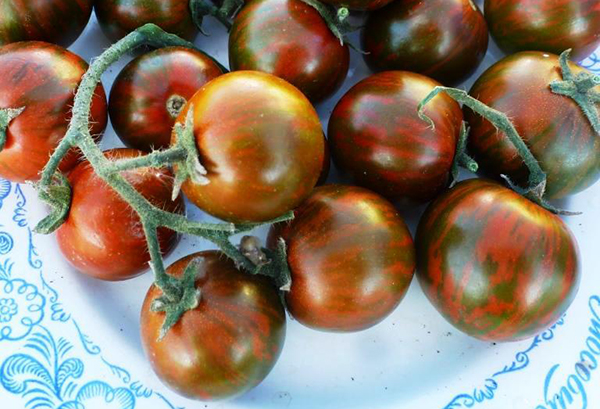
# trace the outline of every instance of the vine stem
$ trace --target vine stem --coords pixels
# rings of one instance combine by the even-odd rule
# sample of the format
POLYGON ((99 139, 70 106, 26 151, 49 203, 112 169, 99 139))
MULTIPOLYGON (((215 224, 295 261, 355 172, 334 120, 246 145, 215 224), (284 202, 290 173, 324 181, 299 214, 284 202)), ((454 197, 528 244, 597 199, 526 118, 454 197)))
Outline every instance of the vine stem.
POLYGON ((471 157, 467 154, 467 145, 469 130, 467 123, 464 120, 461 125, 461 129, 457 144, 455 157, 452 165, 451 172, 452 179, 449 188, 453 187, 458 182, 459 168, 463 167, 474 173, 478 172, 479 167, 478 163, 471 157))
POLYGON ((207 16, 212 16, 218 20, 229 32, 232 27, 234 17, 244 4, 244 0, 224 0, 222 6, 218 7, 209 0, 190 0, 189 5, 192 17, 192 19, 199 30, 204 35, 208 35, 203 28, 203 19, 207 16))
MULTIPOLYGON (((185 312, 196 307, 200 300, 201 292, 194 287, 198 264, 192 261, 186 268, 183 277, 175 278, 166 272, 160 249, 157 231, 158 227, 166 227, 179 233, 199 236, 215 243, 240 266, 252 273, 260 272, 258 267, 230 242, 231 236, 247 229, 254 228, 256 224, 236 225, 229 223, 202 223, 190 220, 182 215, 168 212, 154 206, 127 181, 120 172, 143 167, 160 167, 173 166, 175 174, 173 197, 177 197, 182 184, 189 179, 198 184, 210 183, 206 176, 207 172, 200 162, 193 130, 193 107, 189 108, 184 124, 177 123, 174 129, 178 140, 167 150, 153 152, 147 155, 132 159, 109 160, 96 144, 89 130, 89 119, 92 97, 104 71, 124 54, 137 46, 148 44, 156 47, 179 46, 194 48, 193 44, 165 32, 156 25, 148 24, 134 31, 108 49, 94 61, 83 77, 76 94, 72 118, 65 136, 51 157, 43 171, 38 187, 40 198, 52 206, 52 213, 38 224, 36 230, 47 233, 59 227, 66 217, 70 204, 70 187, 66 178, 57 171, 59 163, 71 148, 79 148, 98 176, 104 181, 132 207, 139 217, 146 237, 151 266, 156 286, 164 293, 154 304, 154 310, 165 312, 165 319, 160 335, 161 339, 185 312)), ((274 221, 288 220, 294 215, 286 214, 274 221)))

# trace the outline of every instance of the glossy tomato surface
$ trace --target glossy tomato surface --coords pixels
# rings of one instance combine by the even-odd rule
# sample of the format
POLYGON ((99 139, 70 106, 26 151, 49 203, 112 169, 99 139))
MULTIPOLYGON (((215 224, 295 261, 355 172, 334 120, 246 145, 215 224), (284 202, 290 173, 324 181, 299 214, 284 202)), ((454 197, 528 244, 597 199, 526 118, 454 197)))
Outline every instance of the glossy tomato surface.
MULTIPOLYGON (((183 124, 189 109, 193 106, 194 132, 201 162, 208 171, 209 185, 199 185, 188 179, 183 185, 184 194, 201 209, 221 219, 233 222, 256 222, 267 221, 295 208, 308 196, 316 183, 323 166, 324 138, 318 115, 306 97, 294 87, 285 81, 272 75, 254 71, 239 71, 220 76, 201 88, 189 101, 177 121, 183 124)), ((177 139, 174 132, 172 142, 177 139)))
POLYGON ((418 117, 417 106, 439 83, 423 75, 401 71, 390 71, 373 75, 361 81, 348 91, 337 104, 329 121, 328 136, 334 160, 339 169, 351 176, 356 183, 393 199, 406 199, 411 202, 424 202, 430 200, 446 186, 454 157, 463 117, 460 106, 445 94, 438 95, 427 106, 425 112, 436 123, 433 130, 429 124, 418 117))
POLYGON ((484 7, 485 15, 491 34, 500 48, 507 53, 514 53, 520 51, 543 51, 559 54, 568 49, 573 49, 573 58, 577 61, 583 60, 595 51, 600 44, 600 1, 594 0, 486 0, 484 7))
POLYGON ((93 0, 2 0, 0 4, 0 46, 9 43, 23 41, 41 41, 53 43, 66 47, 75 41, 80 35, 90 19, 93 4, 93 0))
MULTIPOLYGON (((569 98, 550 92, 549 83, 562 79, 557 56, 538 52, 522 52, 505 58, 495 64, 482 74, 470 90, 470 94, 487 105, 507 114, 519 133, 548 176, 546 198, 559 198, 582 191, 600 178, 600 139, 577 104, 569 98)), ((469 148, 483 170, 491 176, 498 177, 503 174, 524 186, 529 172, 512 144, 502 132, 498 132, 488 121, 466 108, 465 118, 471 127, 469 148)), ((585 70, 574 64, 569 64, 575 74, 585 70)))
POLYGON ((127 146, 145 151, 169 147, 171 132, 176 119, 187 100, 191 98, 195 92, 205 84, 223 73, 220 67, 209 57, 199 51, 180 47, 166 47, 140 56, 131 61, 116 78, 110 93, 109 111, 112 124, 119 137, 127 146))
POLYGON ((328 4, 337 7, 343 7, 347 8, 351 10, 366 10, 370 11, 380 8, 394 0, 323 0, 322 3, 328 4))
MULTIPOLYGON (((112 281, 125 280, 136 276, 147 270, 150 259, 143 229, 138 215, 129 205, 96 174, 88 162, 82 162, 68 175, 72 190, 71 208, 65 222, 56 232, 59 247, 64 256, 76 269, 85 274, 100 279, 112 281)), ((148 168, 140 168, 121 173, 133 187, 154 205, 167 211, 183 213, 184 205, 181 195, 176 201, 171 201, 171 194, 173 187, 173 174, 166 169, 148 168)), ((164 228, 159 228, 158 235, 161 251, 165 255, 175 247, 179 237, 174 231, 164 228)), ((104 155, 113 160, 139 157, 145 153, 132 149, 112 149, 104 155)))
POLYGON ((296 211, 296 218, 288 224, 281 224, 271 229, 269 241, 271 247, 279 236, 286 240, 288 260, 292 276, 291 292, 286 293, 286 304, 293 317, 303 324, 314 329, 345 332, 362 330, 377 324, 394 310, 406 294, 415 269, 415 252, 412 238, 403 220, 391 203, 375 193, 359 187, 340 185, 325 185, 315 189, 311 195, 296 211))
POLYGON ((259 384, 269 373, 277 361, 284 344, 286 328, 286 315, 277 291, 267 277, 252 275, 239 271, 231 260, 219 251, 206 251, 190 255, 176 262, 168 268, 167 272, 176 277, 181 276, 191 260, 195 259, 199 263, 196 284, 202 295, 198 307, 185 313, 161 341, 157 341, 164 318, 164 313, 155 313, 150 309, 152 301, 163 294, 155 285, 149 289, 142 307, 141 320, 141 332, 143 345, 147 356, 154 370, 163 382, 180 394, 194 399, 209 400, 229 398, 242 394, 259 384))
MULTIPOLYGON (((16 108, 25 107, 24 111, 8 125, 6 145, 0 153, 0 177, 16 182, 32 181, 37 180, 49 157, 66 133, 76 90, 88 65, 82 58, 59 46, 42 42, 20 42, 6 45, 0 48, 0 108, 16 108)), ((103 88, 100 84, 93 95, 90 119, 91 133, 99 138, 106 127, 107 117, 106 96, 103 88)), ((65 172, 73 168, 79 160, 79 152, 72 149, 61 163, 60 169, 65 172)))
POLYGON ((98 21, 105 35, 111 40, 115 42, 137 28, 147 23, 153 23, 170 33, 176 34, 185 39, 193 40, 198 32, 192 19, 188 0, 96 0, 94 5, 98 21))
POLYGON ((229 39, 229 61, 231 70, 256 70, 270 73, 286 80, 298 88, 313 102, 317 102, 329 96, 338 89, 346 77, 349 65, 349 53, 348 46, 344 45, 332 34, 325 21, 314 8, 300 0, 254 0, 246 4, 236 18, 229 39))
POLYGON ((418 264, 417 275, 422 288, 431 302, 449 322, 463 332, 483 340, 514 341, 531 337, 543 331, 560 318, 575 297, 580 279, 578 251, 574 237, 561 219, 501 185, 482 179, 472 179, 458 184, 431 204, 419 224, 416 237, 418 264))
POLYGON ((402 70, 417 72, 433 78, 446 85, 453 85, 467 78, 479 66, 485 55, 488 44, 488 31, 484 17, 472 0, 403 0, 393 2, 389 5, 369 15, 362 33, 363 50, 367 52, 364 56, 366 62, 373 71, 402 70))

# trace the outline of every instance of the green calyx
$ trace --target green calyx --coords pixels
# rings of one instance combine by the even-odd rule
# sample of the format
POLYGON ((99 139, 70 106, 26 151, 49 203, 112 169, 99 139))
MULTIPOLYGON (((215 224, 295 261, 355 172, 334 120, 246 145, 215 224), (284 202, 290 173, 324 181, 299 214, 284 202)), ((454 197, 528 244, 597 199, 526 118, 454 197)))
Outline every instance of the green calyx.
MULTIPOLYGON (((58 165, 71 148, 78 147, 97 175, 113 189, 138 215, 145 234, 151 260, 150 265, 155 277, 155 284, 163 293, 152 305, 153 311, 165 312, 165 319, 160 335, 161 339, 186 311, 196 308, 202 295, 195 287, 197 266, 193 261, 188 265, 182 278, 178 279, 166 273, 157 234, 157 228, 165 227, 182 234, 195 235, 213 242, 241 268, 252 274, 264 274, 273 278, 277 284, 289 286, 289 271, 286 258, 280 251, 266 254, 266 261, 259 262, 243 249, 234 246, 230 240, 233 235, 254 229, 260 224, 202 223, 187 219, 184 215, 168 212, 154 206, 125 179, 120 172, 145 167, 173 167, 175 171, 173 198, 177 197, 182 184, 187 180, 200 184, 208 183, 206 170, 200 162, 194 136, 193 107, 189 107, 184 124, 177 124, 174 129, 177 136, 177 142, 168 149, 135 158, 112 160, 106 157, 91 136, 89 120, 92 97, 102 75, 110 65, 132 49, 142 45, 151 45, 156 48, 171 46, 181 46, 195 49, 194 45, 172 34, 168 34, 154 24, 147 24, 137 29, 118 42, 114 44, 93 62, 83 77, 75 96, 73 114, 66 134, 53 153, 43 171, 41 179, 37 186, 39 197, 51 207, 51 213, 39 223, 35 230, 41 233, 50 233, 59 227, 66 219, 70 208, 71 192, 68 180, 58 171, 58 165)), ((265 224, 280 222, 294 218, 291 212, 265 224)), ((5 113, 6 124, 11 121, 5 113)))
POLYGON ((220 23, 226 27, 227 31, 230 31, 232 27, 234 17, 244 4, 244 0, 224 0, 220 8, 218 7, 209 0, 190 0, 189 5, 193 21, 201 33, 206 36, 208 35, 203 28, 203 21, 205 16, 214 16, 220 23))
POLYGON ((551 91, 559 95, 567 96, 577 103, 590 123, 595 132, 600 135, 600 118, 596 104, 600 103, 600 93, 593 89, 600 85, 600 76, 588 72, 584 72, 574 75, 569 65, 570 55, 571 51, 570 49, 563 52, 559 58, 563 81, 555 81, 550 84, 551 91))
POLYGON ((4 108, 0 109, 0 152, 4 149, 6 143, 7 137, 7 130, 10 123, 13 120, 17 117, 24 111, 25 107, 19 108, 4 108))
POLYGON ((342 45, 346 44, 357 52, 365 53, 356 46, 346 40, 346 35, 361 28, 360 26, 355 26, 350 23, 348 19, 350 13, 348 9, 344 7, 336 10, 335 7, 321 3, 319 0, 301 0, 301 1, 317 10, 326 23, 329 29, 335 37, 339 39, 342 45))

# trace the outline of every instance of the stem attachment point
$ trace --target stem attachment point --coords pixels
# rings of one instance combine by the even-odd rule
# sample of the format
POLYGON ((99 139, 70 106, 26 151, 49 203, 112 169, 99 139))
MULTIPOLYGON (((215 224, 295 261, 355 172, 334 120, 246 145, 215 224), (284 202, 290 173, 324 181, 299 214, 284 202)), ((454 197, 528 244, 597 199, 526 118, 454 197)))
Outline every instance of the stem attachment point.
POLYGON ((25 107, 18 108, 4 108, 0 109, 0 152, 4 149, 6 143, 7 137, 7 130, 10 122, 20 115, 25 109, 25 107))

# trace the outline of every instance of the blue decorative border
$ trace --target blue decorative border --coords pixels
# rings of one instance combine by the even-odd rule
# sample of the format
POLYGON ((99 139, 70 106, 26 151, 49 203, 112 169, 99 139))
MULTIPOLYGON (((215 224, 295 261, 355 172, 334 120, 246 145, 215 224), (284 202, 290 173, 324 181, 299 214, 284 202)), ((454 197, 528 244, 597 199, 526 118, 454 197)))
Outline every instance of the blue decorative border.
POLYGON ((87 409, 101 407, 105 409, 136 409, 138 403, 145 399, 153 409, 184 409, 173 404, 164 395, 149 388, 135 379, 128 370, 109 361, 102 353, 102 349, 85 334, 79 324, 64 307, 57 292, 44 277, 43 262, 34 243, 34 238, 27 216, 27 199, 20 185, 0 179, 0 209, 7 206, 11 198, 14 204, 11 212, 6 212, 22 233, 22 240, 18 239, 19 233, 11 234, 0 223, 0 355, 9 349, 1 347, 3 342, 19 343, 17 347, 18 353, 0 357, 0 388, 23 399, 25 409, 87 409), (86 373, 86 364, 92 365, 93 358, 99 361, 114 378, 114 385, 93 378, 94 374, 86 373), (24 265, 10 256, 20 244, 27 245, 27 259, 24 265), (78 342, 72 342, 61 336, 70 332, 78 342), (34 284, 31 280, 37 279, 39 283, 34 284), (14 276, 16 271, 20 272, 19 277, 14 276))

